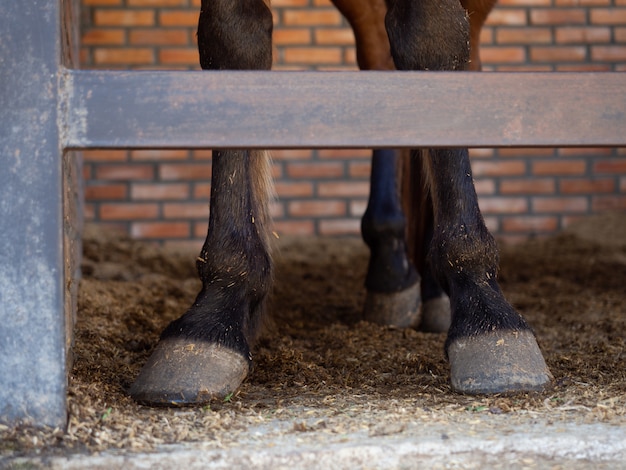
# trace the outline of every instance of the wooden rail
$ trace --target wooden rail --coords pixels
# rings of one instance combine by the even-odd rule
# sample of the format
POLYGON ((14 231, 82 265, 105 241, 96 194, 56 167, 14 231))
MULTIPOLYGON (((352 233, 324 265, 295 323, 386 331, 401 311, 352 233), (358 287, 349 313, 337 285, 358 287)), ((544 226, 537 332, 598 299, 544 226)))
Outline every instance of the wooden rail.
POLYGON ((488 147, 517 146, 626 146, 626 73, 561 73, 347 72, 114 72, 67 70, 64 81, 67 100, 66 138, 63 145, 68 148, 209 148, 228 147, 283 148, 355 148, 441 146, 488 147))

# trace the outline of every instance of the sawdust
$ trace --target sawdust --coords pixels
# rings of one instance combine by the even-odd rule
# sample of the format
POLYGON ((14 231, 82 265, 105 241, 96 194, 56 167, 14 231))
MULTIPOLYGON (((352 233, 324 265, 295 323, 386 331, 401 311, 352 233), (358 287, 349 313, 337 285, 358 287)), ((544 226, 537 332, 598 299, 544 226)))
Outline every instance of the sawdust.
POLYGON ((86 232, 74 361, 68 392, 69 423, 67 429, 40 429, 26 426, 0 427, 0 459, 21 456, 93 453, 106 450, 149 451, 180 442, 203 442, 208 449, 234 446, 264 423, 274 423, 276 435, 293 434, 312 441, 323 435, 339 436, 352 432, 364 432, 371 437, 405 433, 414 424, 446 426, 447 433, 471 432, 477 426, 493 426, 495 432, 508 432, 520 423, 626 423, 626 216, 614 214, 587 221, 555 237, 502 248, 500 278, 505 294, 533 326, 555 380, 554 388, 543 393, 512 396, 473 397, 453 394, 448 383, 449 368, 443 356, 444 335, 381 327, 360 321, 367 250, 359 239, 282 238, 277 256, 276 285, 271 304, 272 318, 255 351, 255 370, 238 392, 224 401, 198 408, 152 409, 136 405, 125 393, 166 324, 186 310, 199 288, 194 265, 196 253, 162 248, 92 228, 86 232))

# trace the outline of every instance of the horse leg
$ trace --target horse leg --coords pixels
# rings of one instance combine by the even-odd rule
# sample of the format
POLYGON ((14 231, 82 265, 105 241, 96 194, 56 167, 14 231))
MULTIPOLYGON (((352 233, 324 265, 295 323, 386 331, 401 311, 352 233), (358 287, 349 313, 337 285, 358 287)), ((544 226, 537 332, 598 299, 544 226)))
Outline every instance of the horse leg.
MULTIPOLYGON (((402 187, 402 199, 409 215, 409 244, 410 254, 421 276, 421 293, 422 309, 420 330, 430 332, 447 332, 451 321, 450 303, 449 299, 433 275, 431 267, 426 258, 432 237, 433 229, 433 219, 432 200, 426 183, 422 174, 422 163, 415 158, 406 158, 405 173, 408 177, 403 178, 402 187)), ((481 64, 479 51, 481 30, 496 0, 461 0, 462 6, 466 9, 469 20, 470 54, 469 70, 481 71, 481 64)))
MULTIPOLYGON (((420 302, 419 277, 408 256, 405 238, 406 224, 399 197, 398 183, 401 167, 400 152, 389 149, 373 150, 368 205, 361 223, 361 231, 364 240, 370 249, 370 258, 365 283, 367 292, 364 308, 364 318, 371 322, 402 327, 416 327, 419 323, 420 302)), ((334 4, 349 22, 354 32, 358 65, 361 70, 394 70, 384 20, 386 6, 384 0, 333 0, 334 4)))
POLYGON ((480 36, 482 28, 488 16, 497 0, 461 0, 461 4, 467 10, 470 27, 470 55, 469 70, 479 71, 482 67, 479 52, 480 36))
MULTIPOLYGON (((196 264, 203 287, 189 310, 165 329, 155 349, 132 386, 129 394, 138 402, 154 405, 198 404, 234 392, 248 374, 251 364, 250 346, 257 332, 270 286, 272 266, 268 246, 268 200, 271 193, 270 161, 267 152, 242 150, 213 151, 209 226, 206 239, 196 264)), ((262 0, 203 0, 198 32, 200 59, 203 68, 218 69, 269 69, 271 65, 271 46, 272 14, 262 0)))
MULTIPOLYGON (((478 206, 467 149, 431 149, 423 159, 425 176, 430 184, 434 215, 434 229, 428 258, 435 276, 450 298, 452 314, 452 321, 446 343, 446 350, 451 366, 451 383, 455 390, 467 393, 494 393, 543 389, 552 379, 530 327, 505 299, 496 280, 498 260, 496 244, 485 225, 478 206)), ((386 19, 394 61, 399 69, 414 70, 461 70, 466 68, 469 60, 469 28, 466 13, 457 0, 426 0, 419 2, 408 0, 389 0, 389 9, 386 19)))
POLYGON ((406 230, 406 223, 399 196, 397 182, 397 171, 401 157, 396 150, 374 150, 372 163, 370 193, 368 205, 362 220, 361 229, 363 239, 370 249, 370 257, 365 284, 367 292, 364 309, 364 319, 377 323, 402 327, 417 327, 420 320, 420 296, 419 277, 408 256, 405 238, 406 230))
POLYGON ((426 256, 432 240, 434 215, 431 195, 422 166, 423 153, 429 151, 421 149, 412 152, 408 155, 404 155, 402 181, 402 203, 408 218, 407 241, 410 259, 412 259, 421 277, 421 317, 420 330, 427 332, 439 333, 448 331, 451 320, 450 304, 449 299, 433 275, 432 268, 426 256))

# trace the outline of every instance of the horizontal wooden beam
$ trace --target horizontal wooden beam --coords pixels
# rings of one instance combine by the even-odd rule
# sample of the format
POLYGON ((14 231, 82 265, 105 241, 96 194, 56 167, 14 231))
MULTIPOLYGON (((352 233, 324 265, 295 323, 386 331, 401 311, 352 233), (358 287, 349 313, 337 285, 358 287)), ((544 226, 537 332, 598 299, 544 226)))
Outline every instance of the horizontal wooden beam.
POLYGON ((221 72, 109 71, 66 70, 61 88, 64 98, 63 142, 66 148, 347 148, 442 146, 446 147, 561 146, 626 146, 626 73, 528 73, 392 72, 279 72, 225 71, 221 72))

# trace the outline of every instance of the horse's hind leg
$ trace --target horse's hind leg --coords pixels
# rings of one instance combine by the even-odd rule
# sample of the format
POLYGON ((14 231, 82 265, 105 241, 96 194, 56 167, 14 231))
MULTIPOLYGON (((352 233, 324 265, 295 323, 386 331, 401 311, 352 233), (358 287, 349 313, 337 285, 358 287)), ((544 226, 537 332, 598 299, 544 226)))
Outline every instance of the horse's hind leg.
MULTIPOLYGON (((370 258, 365 283, 367 293, 364 306, 364 318, 371 322, 402 327, 417 327, 420 320, 420 300, 419 277, 408 256, 406 242, 406 224, 398 189, 402 163, 400 152, 389 149, 373 150, 368 205, 361 224, 362 237, 370 249, 370 258)), ((333 0, 334 4, 349 22, 354 32, 358 65, 361 70, 394 70, 384 20, 386 6, 384 0, 333 0)))
MULTIPOLYGON (((451 366, 451 381, 454 389, 467 393, 491 393, 538 390, 550 382, 551 377, 531 329, 520 315, 506 302, 496 280, 498 257, 495 241, 486 228, 479 210, 467 149, 431 149, 423 158, 425 174, 430 183, 434 214, 434 229, 429 255, 430 263, 439 282, 450 297, 452 316, 446 347, 451 366)), ((457 0, 389 0, 389 9, 386 19, 393 57, 397 68, 411 70, 457 70, 466 68, 469 60, 469 29, 466 14, 457 0)))
MULTIPOLYGON (((248 374, 251 363, 250 345, 256 334, 271 281, 272 266, 268 248, 268 198, 270 194, 270 162, 266 152, 241 150, 213 151, 213 161, 209 227, 207 237, 197 262, 202 288, 194 303, 184 315, 170 324, 162 334, 159 342, 129 392, 140 403, 156 405, 198 404, 232 393, 248 374)), ((198 33, 201 67, 216 69, 262 69, 271 67, 271 43, 272 15, 262 0, 203 0, 198 33)))
POLYGON ((479 52, 480 36, 482 28, 488 16, 497 0, 461 0, 461 4, 467 10, 470 27, 470 58, 469 69, 477 71, 482 69, 479 52))
POLYGON ((405 240, 406 223, 398 192, 398 172, 401 155, 395 150, 374 150, 372 161, 370 193, 367 209, 362 219, 361 229, 364 240, 370 249, 370 257, 365 284, 367 292, 364 309, 364 318, 375 323, 405 327, 417 327, 420 321, 420 290, 419 277, 415 268, 409 259, 405 240))

